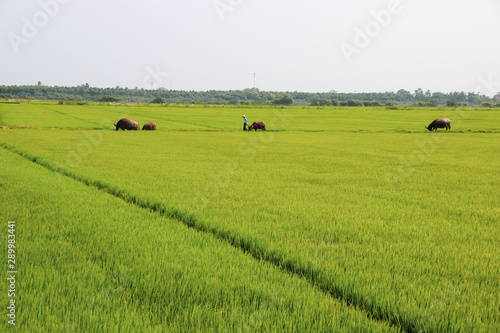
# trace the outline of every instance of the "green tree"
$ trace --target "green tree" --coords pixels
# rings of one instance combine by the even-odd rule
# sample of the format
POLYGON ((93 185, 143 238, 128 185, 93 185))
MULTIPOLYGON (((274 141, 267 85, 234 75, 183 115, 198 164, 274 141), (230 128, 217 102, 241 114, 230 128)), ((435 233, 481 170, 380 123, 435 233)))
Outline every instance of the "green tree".
POLYGON ((119 97, 109 96, 102 96, 98 101, 102 102, 117 103, 123 101, 123 98, 119 97))
POLYGON ((418 88, 414 93, 415 101, 423 101, 425 100, 425 96, 423 90, 420 88, 418 88))
POLYGON ((431 99, 428 103, 427 101, 428 106, 433 107, 438 107, 439 105, 439 100, 437 99, 431 99))
POLYGON ((488 102, 483 102, 481 105, 482 107, 493 108, 495 107, 495 104, 488 102))
POLYGON ((273 102, 274 105, 293 105, 294 102, 292 97, 290 95, 286 95, 280 98, 276 98, 273 102))
POLYGON ((467 102, 473 105, 479 105, 481 103, 481 99, 479 95, 473 92, 469 92, 467 96, 467 102))
POLYGON ((327 99, 324 99, 316 98, 309 104, 312 106, 328 106, 333 105, 331 100, 327 99))
POLYGON ((382 105, 379 101, 375 101, 365 100, 364 102, 363 100, 363 105, 366 106, 382 106, 382 105))
POLYGON ((347 106, 363 106, 363 102, 358 100, 350 99, 347 102, 347 106))
POLYGON ((13 99, 13 96, 10 94, 4 93, 0 93, 0 99, 13 99))
POLYGON ((498 92, 493 98, 494 101, 498 103, 500 102, 500 92, 498 92))
POLYGON ((156 98, 150 101, 149 103, 156 104, 164 104, 166 103, 166 99, 163 97, 156 97, 156 98))

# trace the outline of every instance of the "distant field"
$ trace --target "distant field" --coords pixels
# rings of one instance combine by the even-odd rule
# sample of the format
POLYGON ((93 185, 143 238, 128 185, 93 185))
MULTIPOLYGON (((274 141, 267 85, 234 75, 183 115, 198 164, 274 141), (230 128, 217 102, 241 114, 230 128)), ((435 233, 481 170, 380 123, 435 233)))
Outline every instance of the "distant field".
POLYGON ((83 129, 114 129, 113 124, 121 118, 128 117, 137 121, 142 125, 151 121, 158 122, 158 130, 229 130, 240 131, 242 127, 242 114, 246 115, 250 122, 264 120, 269 131, 333 131, 350 132, 357 131, 380 132, 422 132, 433 119, 447 117, 451 119, 453 132, 468 131, 486 131, 500 132, 500 117, 497 109, 477 109, 427 108, 388 110, 384 108, 350 107, 287 107, 286 109, 261 106, 256 108, 244 107, 181 106, 113 105, 94 104, 86 105, 61 105, 47 102, 35 104, 12 104, 0 103, 0 126, 28 126, 40 128, 83 129))
POLYGON ((0 130, 1 166, 2 220, 16 219, 21 224, 19 238, 25 252, 21 267, 32 270, 22 283, 30 283, 30 294, 24 294, 21 325, 45 329, 61 327, 65 315, 81 330, 111 327, 121 315, 129 318, 124 327, 146 326, 155 329, 261 331, 288 329, 328 331, 339 330, 439 332, 459 331, 500 332, 500 273, 499 166, 500 112, 490 109, 416 109, 291 107, 287 108, 186 107, 31 104, 0 104, 1 126, 14 128, 0 130), (100 283, 77 280, 74 287, 89 295, 100 295, 119 270, 133 276, 145 266, 149 276, 113 283, 109 313, 101 313, 92 321, 92 313, 74 314, 78 309, 68 301, 75 292, 70 285, 59 299, 64 306, 47 321, 26 308, 43 307, 28 295, 36 292, 42 299, 54 293, 41 287, 55 272, 60 280, 97 266, 88 276, 100 283), (141 122, 157 121, 157 132, 115 132, 112 124, 124 116, 141 122), (49 265, 50 259, 31 261, 48 246, 52 260, 61 255, 73 256, 79 264, 49 265), (453 130, 431 133, 424 129, 434 118, 450 117, 453 130), (265 120, 269 132, 242 132, 242 113, 252 121, 265 120), (281 290, 278 307, 274 290, 281 290), (102 232, 92 231, 92 225, 98 225, 102 232), (179 287, 192 292, 177 292, 179 287))

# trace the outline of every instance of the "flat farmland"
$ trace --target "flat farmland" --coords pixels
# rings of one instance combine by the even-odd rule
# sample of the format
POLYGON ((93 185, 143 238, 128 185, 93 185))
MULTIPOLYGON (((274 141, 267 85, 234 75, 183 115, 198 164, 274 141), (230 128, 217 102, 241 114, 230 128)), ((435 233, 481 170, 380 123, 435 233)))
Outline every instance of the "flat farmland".
POLYGON ((21 281, 29 286, 20 306, 20 324, 43 329, 62 327, 66 315, 80 330, 97 330, 104 325, 118 325, 117 313, 130 313, 123 329, 144 325, 152 330, 232 330, 236 331, 303 330, 330 331, 334 330, 442 332, 465 331, 491 332, 500 330, 500 281, 499 164, 500 112, 490 109, 444 109, 323 108, 309 107, 267 108, 170 106, 19 104, 0 103, 2 161, 2 221, 18 221, 21 264, 33 271, 21 281), (60 280, 83 271, 101 284, 77 279, 55 298, 67 305, 49 321, 27 309, 44 307, 34 299, 51 294, 48 276, 55 273, 60 280), (76 315, 78 308, 68 298, 82 297, 78 291, 109 297, 106 311, 92 321, 93 312, 76 315), (140 122, 156 121, 157 132, 115 132, 113 124, 124 116, 140 122), (452 130, 432 133, 423 128, 435 118, 450 117, 452 130), (268 132, 242 132, 242 113, 251 121, 266 121, 268 132), (75 256, 73 264, 49 265, 60 256, 75 256), (139 257, 148 263, 141 268, 134 258, 139 257), (122 285, 118 271, 126 274, 122 285), (50 247, 46 258, 38 258, 50 247), (140 271, 148 277, 135 277, 140 271), (191 292, 179 293, 177 287, 191 292))

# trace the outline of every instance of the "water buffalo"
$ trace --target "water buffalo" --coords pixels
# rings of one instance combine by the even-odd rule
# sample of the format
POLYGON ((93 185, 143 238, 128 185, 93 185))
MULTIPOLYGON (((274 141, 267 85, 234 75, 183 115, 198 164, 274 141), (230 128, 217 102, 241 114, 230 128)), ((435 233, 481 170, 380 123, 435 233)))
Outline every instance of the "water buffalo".
POLYGON ((446 128, 446 130, 451 129, 451 123, 450 119, 446 118, 442 119, 437 119, 432 122, 428 127, 424 127, 430 131, 437 131, 438 128, 446 128))
POLYGON ((152 122, 148 123, 144 125, 143 125, 142 129, 143 131, 146 130, 152 130, 152 131, 156 130, 156 124, 155 122, 152 122))
POLYGON ((261 129, 262 131, 266 131, 265 123, 262 121, 256 121, 258 122, 253 122, 251 126, 248 129, 250 132, 253 128, 256 132, 257 129, 261 129))
POLYGON ((119 120, 117 124, 114 124, 115 128, 116 126, 116 131, 120 130, 118 129, 127 130, 139 130, 139 123, 129 119, 123 118, 119 120))

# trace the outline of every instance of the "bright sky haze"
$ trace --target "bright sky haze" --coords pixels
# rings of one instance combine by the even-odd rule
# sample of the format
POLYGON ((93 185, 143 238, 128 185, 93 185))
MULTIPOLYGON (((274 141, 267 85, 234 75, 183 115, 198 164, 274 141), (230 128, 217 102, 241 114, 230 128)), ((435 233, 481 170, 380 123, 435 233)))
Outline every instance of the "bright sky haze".
POLYGON ((379 92, 418 89, 446 92, 456 91, 477 92, 491 96, 500 91, 500 0, 467 1, 463 0, 376 0, 338 1, 316 0, 168 0, 164 1, 56 0, 3 0, 0 5, 0 85, 36 85, 39 80, 45 85, 75 86, 87 83, 93 87, 163 88, 178 90, 237 90, 254 87, 254 74, 257 88, 268 91, 341 92, 379 92))

